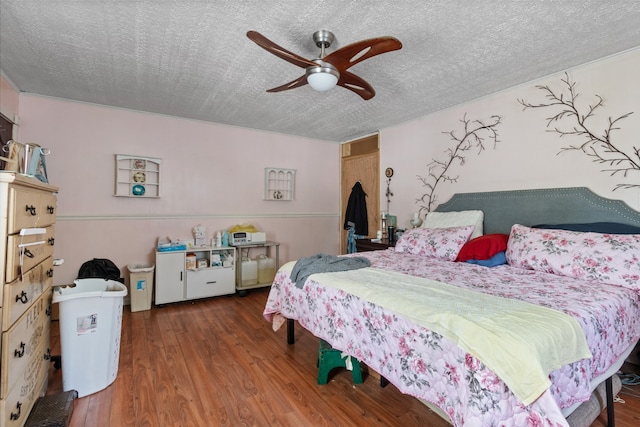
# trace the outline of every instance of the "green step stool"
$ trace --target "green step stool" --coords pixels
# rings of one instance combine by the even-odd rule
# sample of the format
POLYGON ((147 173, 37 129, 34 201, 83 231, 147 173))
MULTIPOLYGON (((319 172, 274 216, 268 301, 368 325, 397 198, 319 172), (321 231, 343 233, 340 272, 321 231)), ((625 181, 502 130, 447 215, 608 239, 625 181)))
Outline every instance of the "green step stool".
POLYGON ((349 369, 349 364, 350 362, 354 384, 363 384, 360 363, 356 358, 348 356, 342 356, 342 351, 335 349, 327 342, 321 339, 320 340, 318 360, 318 384, 323 385, 327 384, 330 371, 339 367, 349 369))

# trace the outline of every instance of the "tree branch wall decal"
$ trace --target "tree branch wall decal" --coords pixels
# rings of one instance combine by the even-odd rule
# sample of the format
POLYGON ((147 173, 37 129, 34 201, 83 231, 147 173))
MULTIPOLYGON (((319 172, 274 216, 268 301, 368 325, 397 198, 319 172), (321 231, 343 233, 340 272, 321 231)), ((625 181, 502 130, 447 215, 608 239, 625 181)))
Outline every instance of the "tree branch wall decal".
POLYGON ((466 160, 465 153, 475 148, 478 155, 485 150, 485 137, 492 141, 495 149, 498 138, 497 126, 501 123, 502 118, 496 114, 490 117, 490 122, 486 123, 480 120, 468 120, 466 113, 460 122, 463 124, 463 136, 457 136, 454 130, 444 133, 449 135, 451 140, 455 142, 454 146, 445 150, 446 158, 442 160, 434 158, 428 165, 428 175, 425 177, 418 175, 417 178, 427 190, 420 198, 416 199, 416 203, 420 203, 419 214, 424 211, 429 212, 432 210, 437 200, 435 192, 438 185, 443 182, 457 182, 458 176, 449 175, 450 168, 455 164, 463 166, 466 160))
POLYGON ((624 179, 630 178, 634 182, 617 184, 613 190, 622 189, 640 188, 640 147, 633 147, 629 149, 621 148, 619 144, 614 144, 612 140, 612 131, 619 130, 618 123, 630 116, 633 112, 626 113, 614 119, 609 116, 607 126, 599 132, 595 129, 590 120, 600 108, 604 107, 604 99, 596 94, 594 102, 581 108, 575 103, 581 94, 576 92, 576 83, 572 81, 566 72, 565 78, 560 80, 566 87, 562 90, 557 92, 545 85, 539 85, 535 86, 545 93, 546 102, 531 103, 519 98, 518 102, 524 106, 523 110, 530 108, 552 108, 558 111, 547 119, 547 132, 555 132, 560 138, 569 137, 577 137, 582 139, 582 143, 576 145, 570 144, 561 148, 558 154, 568 151, 580 151, 592 158, 592 161, 607 166, 602 172, 607 172, 612 176, 620 176, 624 179), (574 122, 567 127, 559 127, 569 122, 574 122))

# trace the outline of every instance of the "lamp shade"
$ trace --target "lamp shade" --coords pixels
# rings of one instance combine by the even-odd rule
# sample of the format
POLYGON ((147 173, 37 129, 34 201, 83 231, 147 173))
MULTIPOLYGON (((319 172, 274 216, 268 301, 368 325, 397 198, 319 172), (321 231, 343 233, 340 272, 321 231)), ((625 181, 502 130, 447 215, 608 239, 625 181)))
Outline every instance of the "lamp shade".
POLYGON ((327 73, 315 73, 307 76, 307 80, 309 84, 314 90, 319 91, 326 91, 331 89, 336 86, 338 79, 337 77, 331 74, 327 73))
POLYGON ((313 67, 308 67, 306 70, 307 81, 311 88, 317 91, 326 91, 331 89, 336 86, 340 75, 337 69, 333 65, 320 61, 316 61, 320 65, 313 67))

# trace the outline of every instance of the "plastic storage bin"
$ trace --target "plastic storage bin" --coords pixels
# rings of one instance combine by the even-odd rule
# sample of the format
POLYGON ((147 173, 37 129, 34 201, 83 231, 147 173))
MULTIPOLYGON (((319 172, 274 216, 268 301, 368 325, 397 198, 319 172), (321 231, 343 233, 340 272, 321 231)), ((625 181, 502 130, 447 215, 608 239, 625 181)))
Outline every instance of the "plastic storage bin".
POLYGON ((268 283, 273 282, 276 273, 275 268, 275 260, 272 258, 270 258, 263 254, 256 258, 258 266, 258 283, 268 283))
POLYGON ((151 306, 153 291, 154 265, 140 264, 130 264, 127 266, 130 273, 129 288, 130 286, 130 308, 132 312, 147 310, 151 310, 151 306))
POLYGON ((258 264, 256 260, 251 260, 244 258, 242 262, 242 281, 241 286, 247 286, 256 285, 258 282, 258 264))
POLYGON ((118 281, 98 279, 76 279, 73 285, 54 287, 52 302, 59 304, 59 318, 63 391, 77 390, 79 398, 104 389, 115 380, 118 371, 122 318, 123 297, 127 295, 127 287, 118 281))

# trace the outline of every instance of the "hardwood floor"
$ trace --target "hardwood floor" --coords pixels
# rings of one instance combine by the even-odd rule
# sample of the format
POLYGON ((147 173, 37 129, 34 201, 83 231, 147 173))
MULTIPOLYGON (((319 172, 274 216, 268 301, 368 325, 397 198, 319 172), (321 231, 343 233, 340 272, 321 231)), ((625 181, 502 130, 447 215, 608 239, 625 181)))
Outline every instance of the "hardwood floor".
MULTIPOLYGON (((113 384, 98 393, 75 400, 71 427, 134 426, 348 426, 357 425, 442 427, 449 425, 415 399, 401 394, 392 384, 382 389, 376 377, 366 376, 363 384, 354 386, 349 371, 333 370, 328 385, 317 385, 317 365, 318 339, 300 327, 296 327, 296 345, 286 345, 286 328, 274 333, 262 314, 269 289, 252 290, 246 297, 229 296, 156 307, 149 311, 131 313, 126 305, 123 317, 121 346, 118 377, 113 384)), ((616 425, 620 427, 640 425, 640 399, 622 395, 626 403, 616 403, 616 425)), ((62 373, 51 366, 48 395, 62 392, 62 373)), ((52 324, 52 354, 60 354, 58 326, 55 320, 52 324)), ((605 411, 591 427, 606 426, 605 411)), ((640 386, 635 386, 635 393, 640 395, 640 386)))

